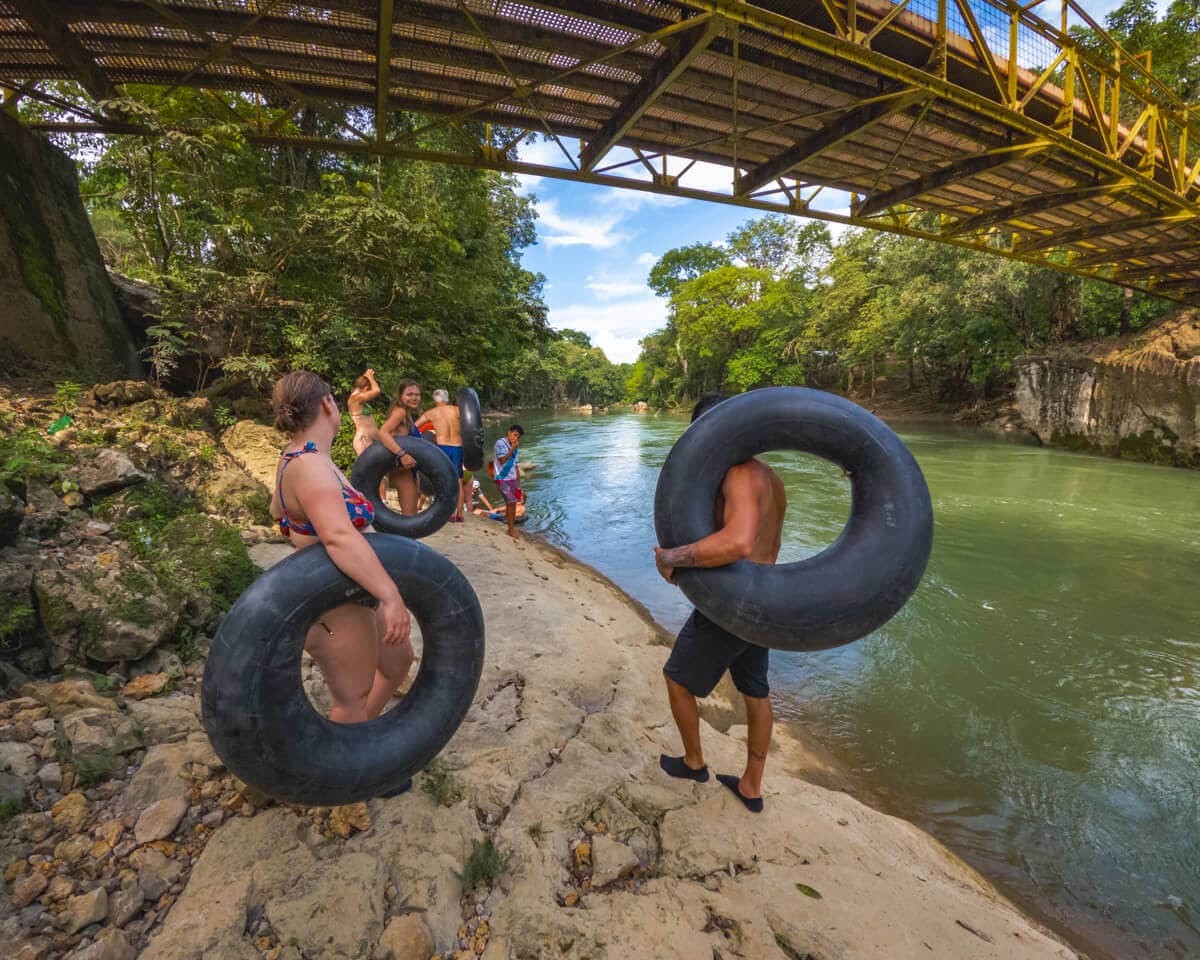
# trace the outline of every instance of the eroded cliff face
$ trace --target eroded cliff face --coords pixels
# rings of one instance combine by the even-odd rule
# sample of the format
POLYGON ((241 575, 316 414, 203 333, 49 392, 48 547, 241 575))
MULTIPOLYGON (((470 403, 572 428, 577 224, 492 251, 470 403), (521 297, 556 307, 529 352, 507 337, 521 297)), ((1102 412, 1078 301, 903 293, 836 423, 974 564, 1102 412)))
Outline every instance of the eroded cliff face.
POLYGON ((1024 424, 1046 444, 1093 451, 1124 458, 1155 463, 1200 467, 1200 310, 1184 309, 1128 342, 1099 344, 1085 351, 1060 350, 1017 359, 1016 403, 1024 424))
POLYGON ((3 348, 0 369, 34 366, 105 376, 142 376, 135 347, 123 321, 81 198, 75 166, 69 157, 23 127, 17 120, 0 112, 0 342, 3 348))

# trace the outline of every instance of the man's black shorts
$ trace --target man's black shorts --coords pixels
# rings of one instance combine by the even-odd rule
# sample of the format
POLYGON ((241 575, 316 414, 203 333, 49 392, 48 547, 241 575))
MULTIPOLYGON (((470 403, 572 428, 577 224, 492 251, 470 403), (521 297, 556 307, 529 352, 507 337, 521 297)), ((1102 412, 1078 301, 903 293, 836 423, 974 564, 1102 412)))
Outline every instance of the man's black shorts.
POLYGON ((763 698, 769 695, 768 675, 769 649, 743 641, 709 620, 696 610, 681 629, 664 669, 664 674, 697 697, 708 697, 728 668, 736 689, 746 697, 763 698))

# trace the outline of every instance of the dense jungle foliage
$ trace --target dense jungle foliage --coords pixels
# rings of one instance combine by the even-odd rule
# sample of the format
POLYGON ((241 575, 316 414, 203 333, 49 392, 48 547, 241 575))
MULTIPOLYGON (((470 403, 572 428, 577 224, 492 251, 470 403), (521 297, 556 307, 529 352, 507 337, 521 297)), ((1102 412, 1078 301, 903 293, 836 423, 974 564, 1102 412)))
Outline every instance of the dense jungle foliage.
MULTIPOLYGON (((301 366, 321 372, 342 392, 369 365, 389 390, 402 377, 412 377, 431 387, 477 384, 495 396, 507 393, 506 373, 514 377, 512 391, 526 390, 518 358, 554 349, 560 338, 547 327, 541 277, 522 268, 519 251, 536 240, 533 202, 515 191, 513 179, 493 173, 417 162, 381 162, 377 157, 247 145, 239 125, 216 99, 191 89, 162 90, 129 85, 124 99, 107 105, 160 136, 111 136, 63 144, 81 164, 81 187, 105 260, 122 273, 152 282, 164 291, 162 319, 151 328, 147 352, 154 374, 178 388, 199 389, 222 377, 265 387, 280 371, 301 366)), ((265 113, 293 133, 316 136, 369 122, 369 111, 302 108, 297 114, 266 108, 260 98, 231 95, 234 109, 246 116, 265 113)), ((397 130, 424 122, 417 116, 396 116, 397 130)), ((67 100, 74 92, 64 83, 57 91, 67 100)), ((53 110, 35 103, 28 110, 53 110)))
POLYGON ((668 252, 651 271, 649 284, 670 303, 668 324, 642 341, 642 351, 626 384, 629 397, 669 406, 711 391, 737 392, 769 385, 805 384, 834 387, 872 396, 878 376, 900 374, 929 406, 957 407, 992 396, 1006 386, 1012 360, 1021 353, 1063 341, 1088 339, 1138 329, 1167 310, 1170 304, 1112 286, 970 250, 864 230, 848 230, 834 243, 823 225, 770 215, 735 230, 724 246, 698 244, 668 252))

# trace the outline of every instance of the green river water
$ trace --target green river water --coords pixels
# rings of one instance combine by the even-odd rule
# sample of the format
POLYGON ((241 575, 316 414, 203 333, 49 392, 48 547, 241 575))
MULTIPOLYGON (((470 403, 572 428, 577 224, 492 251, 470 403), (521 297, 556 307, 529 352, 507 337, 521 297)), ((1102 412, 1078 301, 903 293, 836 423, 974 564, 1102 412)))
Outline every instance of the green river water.
MULTIPOLYGON (((973 432, 899 426, 931 486, 936 522, 935 545, 925 580, 908 605, 883 629, 851 646, 813 654, 773 653, 771 679, 778 716, 802 726, 839 759, 870 800, 928 829, 1039 918, 1066 932, 1094 957, 1200 958, 1200 474, 999 442, 973 432)), ((657 576, 653 562, 652 502, 659 469, 687 419, 668 415, 569 416, 523 413, 522 460, 538 465, 523 482, 531 503, 528 527, 602 571, 674 630, 689 611, 680 593, 657 576)), ((789 503, 782 561, 815 554, 836 537, 848 514, 849 486, 838 469, 812 456, 787 453, 768 456, 787 484, 789 503)))

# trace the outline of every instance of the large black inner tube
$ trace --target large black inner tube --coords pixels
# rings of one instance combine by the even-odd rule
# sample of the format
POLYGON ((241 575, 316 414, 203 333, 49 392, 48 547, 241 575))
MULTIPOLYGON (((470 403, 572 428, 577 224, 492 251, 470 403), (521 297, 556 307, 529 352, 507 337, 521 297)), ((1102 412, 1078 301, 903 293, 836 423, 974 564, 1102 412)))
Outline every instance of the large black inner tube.
POLYGON ((393 510, 379 498, 380 481, 399 467, 397 460, 380 441, 375 441, 355 461, 350 481, 371 503, 375 511, 374 527, 379 531, 417 539, 431 535, 445 524, 456 508, 459 488, 455 470, 447 455, 434 444, 415 437, 396 436, 395 440, 402 450, 414 458, 417 470, 429 480, 433 501, 425 510, 413 515, 404 515, 393 510))
POLYGON ((460 420, 460 427, 463 445, 463 465, 467 470, 474 471, 482 469, 485 455, 485 441, 483 424, 477 392, 472 388, 464 387, 458 393, 457 398, 460 420))
POLYGON ((276 798, 298 804, 328 806, 367 800, 395 787, 427 765, 447 743, 470 709, 481 674, 484 656, 484 623, 480 604, 468 580, 449 560, 430 548, 406 538, 373 533, 366 538, 400 590, 421 631, 423 646, 420 668, 411 689, 387 713, 369 722, 339 725, 318 714, 302 687, 301 662, 306 632, 319 616, 333 607, 367 597, 364 591, 336 568, 321 545, 304 548, 265 572, 244 592, 225 617, 213 641, 205 667, 202 700, 203 724, 215 751, 232 773, 276 798))
POLYGON ((715 531, 714 503, 728 468, 769 450, 799 450, 830 460, 850 473, 852 498, 850 518, 837 540, 817 556, 793 563, 771 565, 742 560, 723 567, 677 569, 676 580, 686 596, 701 613, 740 638, 765 647, 787 650, 819 650, 855 641, 881 626, 903 606, 921 581, 932 547, 933 521, 929 491, 920 468, 905 445, 888 426, 858 405, 829 393, 797 387, 778 387, 753 391, 724 401, 704 414, 684 432, 671 451, 660 474, 655 497, 655 528, 661 546, 673 547, 701 540, 715 531))

